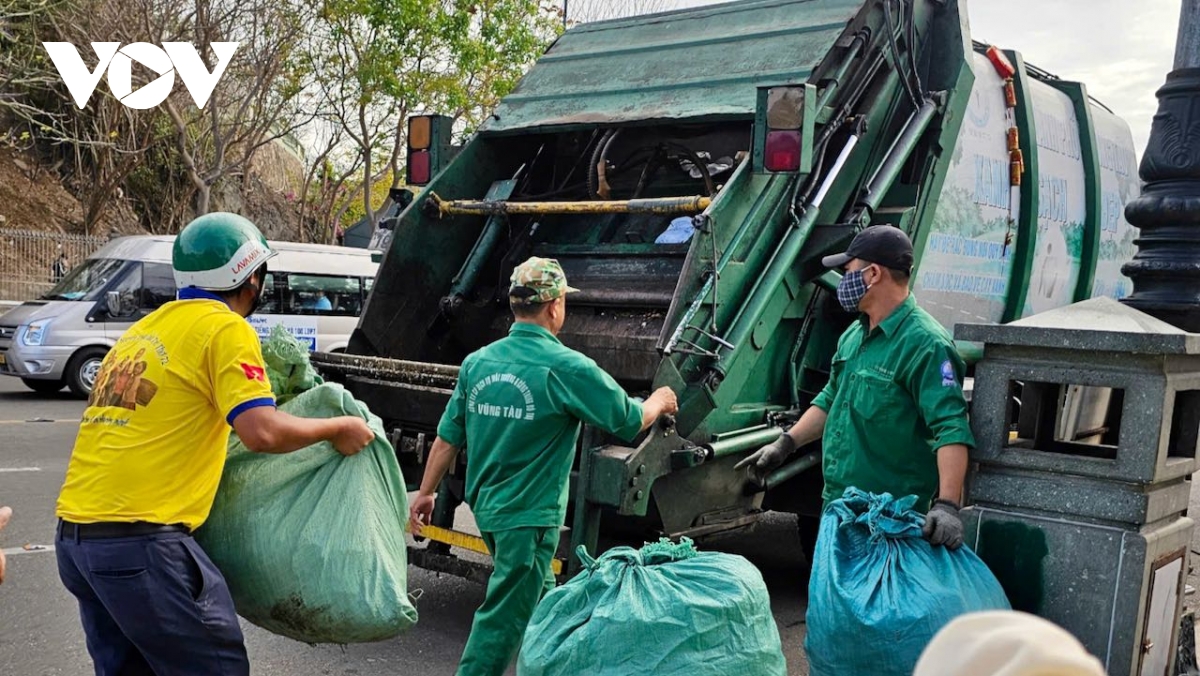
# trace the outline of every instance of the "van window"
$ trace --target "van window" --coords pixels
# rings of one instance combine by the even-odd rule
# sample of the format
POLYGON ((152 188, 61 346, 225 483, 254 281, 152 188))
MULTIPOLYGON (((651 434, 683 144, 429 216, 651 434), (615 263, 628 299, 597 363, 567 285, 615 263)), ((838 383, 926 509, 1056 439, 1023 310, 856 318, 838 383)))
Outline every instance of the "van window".
POLYGON ((331 316, 356 316, 360 313, 362 301, 361 279, 357 277, 349 277, 318 275, 293 274, 287 274, 287 282, 283 297, 285 314, 313 314, 331 316))
POLYGON ((128 261, 117 259, 88 259, 69 272, 58 284, 40 299, 45 300, 78 300, 93 301, 98 299, 110 280, 127 265, 128 261))
POLYGON ((143 271, 142 308, 151 310, 156 309, 167 302, 175 299, 176 290, 173 271, 170 265, 159 263, 144 263, 143 271))
POLYGON ((256 309, 256 313, 263 314, 277 314, 281 313, 280 304, 281 291, 277 288, 277 284, 283 284, 283 280, 274 273, 268 272, 264 278, 263 283, 263 289, 258 308, 256 309))
POLYGON ((141 304, 143 272, 143 265, 139 263, 133 263, 116 283, 108 290, 119 294, 122 311, 120 316, 126 318, 137 310, 141 304))

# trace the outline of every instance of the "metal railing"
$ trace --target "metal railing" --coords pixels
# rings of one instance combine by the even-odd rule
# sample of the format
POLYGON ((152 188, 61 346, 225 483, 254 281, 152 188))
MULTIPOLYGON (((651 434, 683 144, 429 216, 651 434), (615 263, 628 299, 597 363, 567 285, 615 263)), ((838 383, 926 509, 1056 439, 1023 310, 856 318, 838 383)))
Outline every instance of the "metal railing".
POLYGON ((22 301, 36 298, 48 292, 60 278, 85 259, 107 241, 105 237, 0 228, 0 301, 22 301))

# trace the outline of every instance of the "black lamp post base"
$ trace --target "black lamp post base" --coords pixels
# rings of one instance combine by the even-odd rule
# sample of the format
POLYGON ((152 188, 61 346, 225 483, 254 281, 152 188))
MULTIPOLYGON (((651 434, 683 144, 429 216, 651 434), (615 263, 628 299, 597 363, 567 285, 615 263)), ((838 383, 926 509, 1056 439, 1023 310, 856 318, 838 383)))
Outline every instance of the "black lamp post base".
POLYGON ((1168 73, 1166 84, 1157 92, 1159 105, 1139 172, 1144 184, 1141 196, 1126 206, 1126 220, 1140 230, 1137 255, 1121 271, 1133 281, 1133 292, 1121 302, 1190 332, 1200 332, 1200 68, 1184 68, 1168 73))

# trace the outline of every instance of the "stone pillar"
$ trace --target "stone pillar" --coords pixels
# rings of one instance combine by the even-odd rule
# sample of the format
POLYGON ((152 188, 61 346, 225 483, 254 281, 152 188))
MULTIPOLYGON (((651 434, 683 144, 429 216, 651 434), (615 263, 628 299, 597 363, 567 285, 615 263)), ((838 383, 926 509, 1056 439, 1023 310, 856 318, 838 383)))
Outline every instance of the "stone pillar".
POLYGON ((1140 230, 1137 255, 1121 269, 1133 282, 1133 293, 1122 302, 1190 332, 1200 332, 1200 0, 1182 0, 1182 11, 1173 70, 1157 94, 1159 105, 1139 171, 1144 184, 1141 196, 1126 206, 1126 219, 1140 230))

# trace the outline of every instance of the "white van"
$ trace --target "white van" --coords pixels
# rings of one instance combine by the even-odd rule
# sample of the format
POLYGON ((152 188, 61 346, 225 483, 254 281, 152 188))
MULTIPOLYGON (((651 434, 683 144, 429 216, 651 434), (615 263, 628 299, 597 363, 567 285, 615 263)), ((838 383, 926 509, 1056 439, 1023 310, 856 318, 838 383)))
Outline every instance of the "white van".
MULTIPOLYGON (((171 261, 174 236, 136 236, 114 239, 72 270, 43 298, 25 303, 0 316, 0 374, 18 377, 34 391, 46 393, 58 392, 65 385, 78 396, 89 395, 103 356, 131 324, 176 296, 171 261)), ((270 248, 280 253, 270 261, 262 306, 249 320, 263 338, 275 324, 282 324, 313 351, 336 352, 344 350, 364 304, 378 268, 367 249, 271 241, 270 248)))

